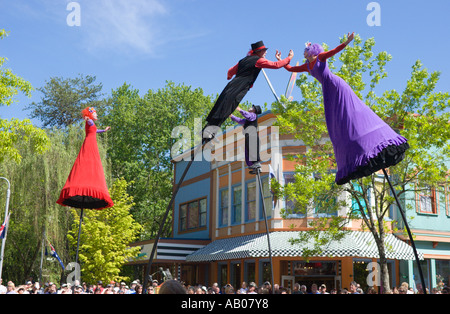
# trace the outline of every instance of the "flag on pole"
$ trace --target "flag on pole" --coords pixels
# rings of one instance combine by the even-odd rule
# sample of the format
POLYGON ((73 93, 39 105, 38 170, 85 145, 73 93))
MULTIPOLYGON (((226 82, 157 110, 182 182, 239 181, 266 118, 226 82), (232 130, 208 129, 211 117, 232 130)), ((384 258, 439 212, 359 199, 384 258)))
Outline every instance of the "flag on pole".
POLYGON ((269 190, 271 193, 273 197, 272 211, 273 209, 274 211, 277 200, 277 196, 274 195, 274 192, 271 186, 271 183, 272 179, 278 180, 276 178, 275 172, 272 167, 270 163, 269 165, 269 190))
MULTIPOLYGON (((51 249, 51 251, 50 255, 58 260, 60 264, 64 271, 65 269, 64 265, 63 263, 56 251, 49 241, 47 240, 49 245, 51 249)), ((46 254, 47 256, 47 252, 46 250, 46 254)))
POLYGON ((274 179, 276 180, 275 172, 274 171, 270 163, 269 166, 269 189, 273 195, 273 192, 271 188, 271 180, 274 179))
POLYGON ((0 228, 0 239, 4 239, 6 235, 6 232, 8 224, 10 214, 7 215, 9 216, 5 217, 5 221, 3 223, 0 228))

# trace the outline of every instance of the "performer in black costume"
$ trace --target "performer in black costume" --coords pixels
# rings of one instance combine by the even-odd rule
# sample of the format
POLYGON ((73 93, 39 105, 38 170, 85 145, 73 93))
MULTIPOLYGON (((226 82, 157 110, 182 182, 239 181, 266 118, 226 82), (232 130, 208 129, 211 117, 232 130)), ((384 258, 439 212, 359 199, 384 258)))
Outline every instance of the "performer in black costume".
MULTIPOLYGON (((205 138, 212 138, 214 135, 214 131, 210 129, 206 129, 209 126, 215 126, 220 127, 223 123, 235 110, 246 94, 253 85, 259 74, 262 68, 278 69, 290 63, 293 56, 292 49, 289 53, 288 57, 282 60, 275 62, 265 59, 267 49, 262 40, 251 45, 251 49, 246 57, 240 60, 236 65, 229 69, 227 78, 230 79, 235 76, 226 86, 219 96, 214 106, 206 119, 207 123, 203 136, 205 138)), ((280 52, 276 51, 276 56, 281 56, 280 52)))

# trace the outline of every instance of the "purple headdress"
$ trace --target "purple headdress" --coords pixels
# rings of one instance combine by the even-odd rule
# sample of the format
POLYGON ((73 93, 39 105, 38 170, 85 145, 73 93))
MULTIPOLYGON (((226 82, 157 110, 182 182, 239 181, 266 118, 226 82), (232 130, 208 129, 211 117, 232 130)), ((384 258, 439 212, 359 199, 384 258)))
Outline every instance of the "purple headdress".
POLYGON ((312 44, 309 42, 307 43, 305 43, 306 48, 304 49, 307 51, 307 55, 310 56, 316 56, 325 50, 323 48, 320 44, 314 43, 316 44, 312 44))

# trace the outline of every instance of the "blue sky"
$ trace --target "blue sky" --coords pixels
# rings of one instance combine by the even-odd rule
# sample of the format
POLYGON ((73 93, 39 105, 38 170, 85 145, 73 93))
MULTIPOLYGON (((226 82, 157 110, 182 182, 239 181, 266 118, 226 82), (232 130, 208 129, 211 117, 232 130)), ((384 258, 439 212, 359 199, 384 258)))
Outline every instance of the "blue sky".
MULTIPOLYGON (((225 87, 227 70, 247 54, 251 43, 261 40, 269 47, 267 58, 273 61, 276 48, 286 57, 290 48, 295 52, 293 63, 301 60, 305 41, 326 43, 331 47, 336 46, 343 35, 353 31, 364 39, 374 37, 376 42, 375 52, 386 50, 394 57, 387 67, 389 76, 379 88, 403 90, 415 60, 420 59, 428 70, 442 72, 437 90, 450 91, 450 64, 447 60, 450 49, 449 30, 450 0, 419 1, 415 0, 325 0, 315 1, 293 0, 289 1, 241 0, 79 0, 81 26, 68 26, 66 19, 70 13, 67 9, 68 0, 0 0, 0 27, 10 32, 9 36, 0 42, 0 55, 8 58, 7 66, 16 74, 31 82, 35 88, 42 87, 52 76, 75 77, 79 74, 96 76, 104 87, 103 92, 107 95, 125 82, 140 90, 141 94, 164 87, 167 80, 201 89, 208 95, 216 95, 225 87), (366 20, 370 13, 366 6, 371 2, 377 2, 381 9, 381 26, 369 26, 366 20)), ((15 99, 19 102, 9 107, 0 107, 0 118, 26 118, 29 113, 22 109, 32 101, 39 101, 41 94, 35 90, 31 99, 20 95, 15 99)), ((255 104, 271 103, 274 99, 262 74, 244 99, 255 104)), ((284 94, 290 73, 282 69, 266 71, 277 93, 284 94)), ((300 90, 295 88, 293 95, 296 99, 301 97, 300 90)))

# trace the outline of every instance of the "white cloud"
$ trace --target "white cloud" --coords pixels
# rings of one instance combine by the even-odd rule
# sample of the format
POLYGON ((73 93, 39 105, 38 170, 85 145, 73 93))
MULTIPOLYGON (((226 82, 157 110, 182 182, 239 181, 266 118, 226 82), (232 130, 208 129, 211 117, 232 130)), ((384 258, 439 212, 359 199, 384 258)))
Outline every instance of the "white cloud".
POLYGON ((165 41, 163 32, 160 26, 163 22, 163 18, 169 14, 167 8, 158 0, 87 0, 79 2, 81 7, 81 25, 80 30, 86 37, 85 43, 89 50, 109 50, 125 52, 133 52, 147 54, 153 54, 156 47, 160 45, 165 41))

